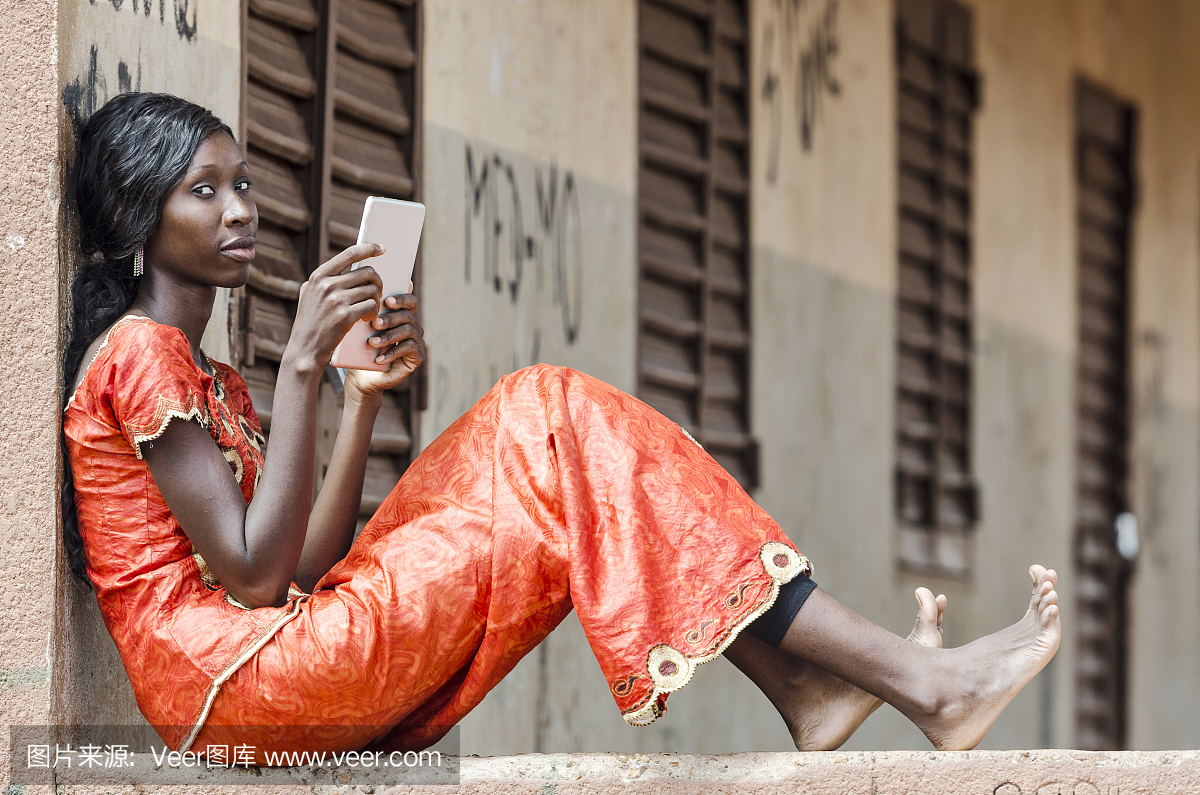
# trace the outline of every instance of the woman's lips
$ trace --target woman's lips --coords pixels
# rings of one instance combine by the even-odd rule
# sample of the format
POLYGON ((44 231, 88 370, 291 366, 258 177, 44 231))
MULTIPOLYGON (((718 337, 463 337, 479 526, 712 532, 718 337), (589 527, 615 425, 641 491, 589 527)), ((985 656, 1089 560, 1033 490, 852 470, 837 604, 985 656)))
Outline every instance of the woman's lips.
POLYGON ((250 246, 222 249, 220 252, 240 262, 249 262, 253 260, 255 256, 255 250, 252 244, 250 246))

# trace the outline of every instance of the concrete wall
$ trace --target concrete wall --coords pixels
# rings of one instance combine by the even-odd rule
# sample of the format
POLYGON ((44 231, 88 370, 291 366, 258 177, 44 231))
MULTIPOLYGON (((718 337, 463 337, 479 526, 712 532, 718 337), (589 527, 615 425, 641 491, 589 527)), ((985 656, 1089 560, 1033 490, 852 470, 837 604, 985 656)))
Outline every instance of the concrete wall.
MULTIPOLYGON (((53 338, 61 317, 66 318, 66 303, 73 260, 73 227, 67 208, 58 208, 63 175, 73 157, 74 130, 111 97, 128 90, 171 92, 208 107, 236 131, 238 127, 241 52, 240 0, 116 0, 102 3, 65 2, 57 6, 57 33, 44 50, 57 56, 57 79, 47 112, 52 115, 42 129, 58 130, 59 147, 46 169, 55 224, 44 231, 47 246, 57 243, 59 283, 50 300, 57 309, 49 317, 51 332, 28 332, 28 339, 53 338)), ((93 593, 75 579, 62 561, 54 570, 56 609, 54 631, 46 624, 40 629, 53 654, 52 715, 60 722, 122 725, 143 723, 117 652, 100 618, 93 593)), ((214 359, 229 361, 228 296, 219 297, 203 345, 214 359)), ((24 373, 41 372, 39 387, 55 397, 41 399, 14 394, 14 405, 44 405, 47 412, 57 405, 58 352, 47 351, 48 368, 24 373)), ((46 566, 52 561, 57 504, 52 494, 37 508, 49 526, 46 566)), ((52 451, 48 461, 58 461, 57 441, 38 447, 52 451)), ((58 420, 54 412, 41 422, 55 426, 58 420)), ((21 40, 0 37, 8 48, 21 40)), ((27 360, 34 354, 26 348, 19 356, 27 360)), ((54 14, 44 22, 54 31, 54 14)))
MULTIPOLYGON (((24 4, 5 1, 0 7, 0 192, 0 309, 6 321, 0 325, 0 382, 5 408, 0 417, 0 586, 0 724, 43 724, 48 720, 50 704, 51 631, 55 606, 55 574, 58 419, 57 363, 60 289, 56 259, 59 186, 58 94, 55 39, 55 4, 24 4)), ((3 731, 0 746, 7 754, 9 732, 3 731)))
MULTIPOLYGON (((906 576, 893 564, 892 501, 896 247, 895 83, 891 3, 854 0, 772 3, 754 3, 756 110, 754 119, 755 355, 755 398, 755 431, 764 441, 764 486, 756 496, 815 561, 818 581, 857 611, 898 632, 912 617, 911 590, 922 581, 950 595, 945 642, 955 646, 1019 617, 1027 601, 1026 566, 1035 559, 1060 570, 1067 639, 1055 662, 1003 714, 981 748, 1069 746, 1073 738, 1073 590, 1070 543, 1074 513, 1074 359, 1077 335, 1073 145, 1075 76, 1084 74, 1137 105, 1139 112, 1139 197, 1133 242, 1135 427, 1133 503, 1143 531, 1143 549, 1134 587, 1131 744, 1136 748, 1179 748, 1200 743, 1200 723, 1188 707, 1198 683, 1194 654, 1200 625, 1187 607, 1197 602, 1197 426, 1198 296, 1196 58, 1185 42, 1200 28, 1194 3, 973 1, 983 101, 976 119, 974 310, 976 332, 973 447, 982 504, 970 583, 906 576), (837 5, 836 50, 829 68, 837 89, 810 72, 811 146, 804 148, 794 96, 805 75, 797 66, 827 8, 837 5), (1172 604, 1171 621, 1156 612, 1172 604)), ((926 741, 894 711, 883 709, 850 741, 849 748, 922 748, 926 741)))

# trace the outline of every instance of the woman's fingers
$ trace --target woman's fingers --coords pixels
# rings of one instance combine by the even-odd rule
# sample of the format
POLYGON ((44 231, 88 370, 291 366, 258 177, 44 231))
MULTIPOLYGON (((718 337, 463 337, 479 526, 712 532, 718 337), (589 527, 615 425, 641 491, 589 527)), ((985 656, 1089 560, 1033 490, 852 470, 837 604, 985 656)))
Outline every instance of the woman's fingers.
POLYGON ((385 249, 382 245, 373 243, 363 243, 347 248, 314 270, 310 275, 310 280, 340 274, 355 263, 371 257, 379 256, 384 253, 385 249))
POLYGON ((351 322, 359 320, 369 320, 377 311, 378 303, 373 297, 350 303, 348 312, 351 322))
POLYGON ((414 314, 408 310, 398 310, 400 311, 385 312, 375 319, 372 323, 373 328, 380 331, 396 328, 400 326, 407 325, 412 326, 423 334, 423 328, 417 320, 414 314))
POLYGON ((400 360, 404 360, 407 365, 407 370, 410 372, 420 366, 425 361, 425 350, 423 340, 416 336, 412 336, 403 340, 375 357, 375 362, 381 364, 400 360))
POLYGON ((398 324, 387 330, 372 335, 368 340, 368 344, 373 347, 383 348, 400 340, 410 338, 417 338, 423 340, 423 330, 415 322, 398 324))
POLYGON ((391 294, 386 297, 386 305, 389 309, 393 309, 397 310, 401 309, 416 310, 418 302, 416 296, 410 293, 403 293, 399 294, 391 294))
POLYGON ((373 285, 368 284, 341 291, 336 296, 338 304, 349 307, 352 320, 373 320, 377 314, 379 308, 377 288, 373 285), (359 312, 360 306, 369 306, 370 311, 365 313, 359 312))

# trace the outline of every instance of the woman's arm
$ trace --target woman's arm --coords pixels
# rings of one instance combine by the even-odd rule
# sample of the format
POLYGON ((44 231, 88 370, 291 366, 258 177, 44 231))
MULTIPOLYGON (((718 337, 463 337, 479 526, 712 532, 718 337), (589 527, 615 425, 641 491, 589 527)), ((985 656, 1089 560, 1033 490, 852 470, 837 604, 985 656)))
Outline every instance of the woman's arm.
POLYGON ((355 321, 376 314, 382 283, 371 267, 341 273, 354 262, 382 253, 382 247, 367 243, 346 250, 315 270, 303 287, 292 333, 281 363, 275 392, 271 441, 255 496, 248 506, 225 459, 207 431, 195 423, 173 422, 144 454, 153 477, 170 510, 215 575, 238 600, 252 607, 283 604, 303 552, 309 519, 315 452, 315 423, 319 379, 336 345, 355 321))
POLYGON ((379 332, 370 343, 380 350, 382 361, 392 362, 389 371, 348 370, 346 376, 344 409, 334 448, 321 489, 313 506, 304 547, 294 580, 303 590, 310 591, 325 573, 344 557, 350 548, 357 523, 372 429, 385 391, 398 385, 426 359, 423 330, 415 317, 417 298, 410 293, 388 297, 385 301, 385 312, 373 324, 379 332))

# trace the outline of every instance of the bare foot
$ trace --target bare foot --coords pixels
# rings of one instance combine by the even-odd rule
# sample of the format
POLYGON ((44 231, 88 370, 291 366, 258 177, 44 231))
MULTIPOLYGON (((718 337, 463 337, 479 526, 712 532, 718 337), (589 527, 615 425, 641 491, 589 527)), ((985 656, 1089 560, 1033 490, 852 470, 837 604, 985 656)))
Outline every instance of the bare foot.
MULTIPOLYGON (((804 668, 789 683, 789 697, 785 706, 776 705, 784 718, 798 751, 834 750, 842 745, 884 701, 813 665, 797 660, 784 652, 778 652, 788 660, 779 662, 795 669, 798 662, 804 668)), ((928 588, 920 587, 915 592, 918 608, 915 624, 907 639, 915 644, 932 648, 942 648, 941 622, 948 602, 944 595, 934 596, 928 588)))
POLYGON ((1035 585, 1029 607, 1024 617, 1014 625, 957 649, 947 650, 938 656, 936 669, 922 708, 903 710, 939 750, 970 750, 980 742, 1005 706, 1046 664, 1057 650, 1061 639, 1056 573, 1036 564, 1029 569, 1035 585))

